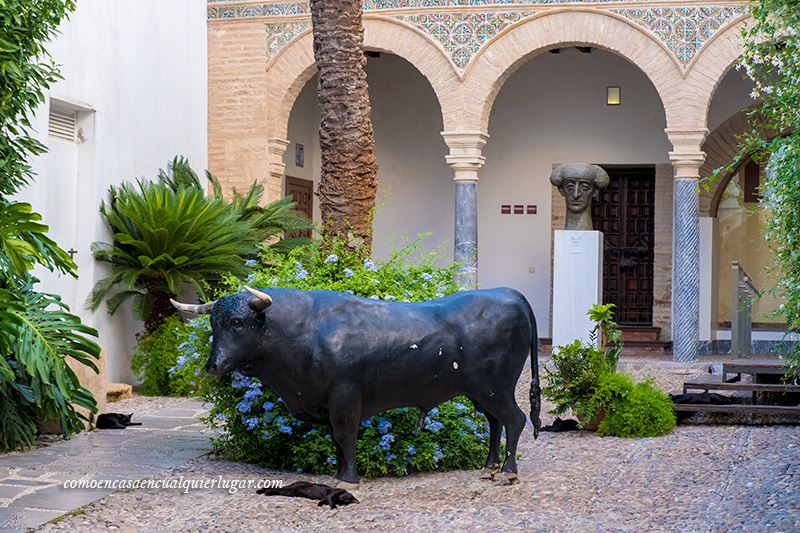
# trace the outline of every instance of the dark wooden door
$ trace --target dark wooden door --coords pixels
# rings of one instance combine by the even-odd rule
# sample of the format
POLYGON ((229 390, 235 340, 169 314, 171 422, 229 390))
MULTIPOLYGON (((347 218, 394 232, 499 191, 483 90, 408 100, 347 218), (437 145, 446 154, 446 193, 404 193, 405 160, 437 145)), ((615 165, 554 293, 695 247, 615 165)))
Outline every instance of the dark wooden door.
POLYGON ((621 325, 652 326, 653 308, 654 239, 655 166, 631 167, 604 167, 611 180, 609 186, 593 200, 592 213, 594 228, 604 233, 603 302, 616 304, 615 319, 621 325))
MULTIPOLYGON (((303 214, 310 219, 313 217, 313 181, 287 176, 286 175, 285 196, 293 196, 293 201, 297 203, 295 209, 303 214)), ((287 237, 302 237, 311 238, 311 230, 304 230, 302 231, 297 231, 287 237)))

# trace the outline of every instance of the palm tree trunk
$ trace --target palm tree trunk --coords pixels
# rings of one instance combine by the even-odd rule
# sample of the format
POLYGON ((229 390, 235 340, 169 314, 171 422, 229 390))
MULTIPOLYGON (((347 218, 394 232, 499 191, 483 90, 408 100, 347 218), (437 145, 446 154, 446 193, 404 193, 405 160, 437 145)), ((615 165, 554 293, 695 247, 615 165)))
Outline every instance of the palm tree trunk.
POLYGON ((358 0, 311 0, 315 60, 319 70, 318 95, 321 113, 320 140, 322 167, 318 190, 323 227, 323 236, 329 239, 347 239, 351 244, 362 240, 367 251, 372 246, 371 225, 377 187, 377 165, 374 155, 373 129, 371 124, 368 88, 364 68, 366 61, 363 51, 362 1, 358 0))

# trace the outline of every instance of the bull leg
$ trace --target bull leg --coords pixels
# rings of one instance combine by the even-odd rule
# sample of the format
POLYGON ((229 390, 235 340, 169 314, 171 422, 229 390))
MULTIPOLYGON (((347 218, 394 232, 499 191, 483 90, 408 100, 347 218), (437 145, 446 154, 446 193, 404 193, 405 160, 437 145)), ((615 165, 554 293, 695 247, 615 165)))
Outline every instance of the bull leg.
POLYGON ((483 414, 487 419, 490 431, 489 436, 489 452, 484 466, 481 470, 480 475, 482 479, 493 479, 495 474, 500 471, 500 460, 499 456, 501 433, 501 425, 499 420, 475 400, 471 400, 477 411, 483 414))
POLYGON ((506 430, 506 457, 501 471, 505 476, 509 483, 513 484, 517 482, 517 474, 516 453, 519 439, 525 425, 526 417, 512 397, 504 410, 506 415, 503 419, 506 430))
POLYGON ((513 484, 517 482, 516 452, 519 438, 525 425, 526 417, 517 405, 512 393, 506 394, 496 394, 482 399, 486 409, 486 415, 490 422, 490 435, 492 439, 490 446, 490 454, 495 441, 499 450, 500 428, 505 425, 506 431, 506 456, 500 471, 509 483, 513 484), (498 421, 496 438, 493 432, 490 415, 498 421))
POLYGON ((336 395, 337 401, 331 403, 329 407, 331 426, 331 435, 337 448, 337 464, 338 468, 336 478, 347 483, 359 484, 359 477, 357 472, 356 449, 358 429, 360 421, 361 409, 360 401, 348 395, 336 395))

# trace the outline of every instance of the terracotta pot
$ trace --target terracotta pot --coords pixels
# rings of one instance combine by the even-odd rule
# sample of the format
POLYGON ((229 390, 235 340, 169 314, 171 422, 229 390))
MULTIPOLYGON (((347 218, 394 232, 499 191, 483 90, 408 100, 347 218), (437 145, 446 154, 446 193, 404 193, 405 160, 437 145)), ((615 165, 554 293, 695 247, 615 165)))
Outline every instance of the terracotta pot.
POLYGON ((592 431, 596 431, 606 416, 606 412, 604 408, 601 408, 596 414, 596 415, 587 421, 581 414, 576 412, 575 415, 578 420, 582 425, 582 429, 592 431))

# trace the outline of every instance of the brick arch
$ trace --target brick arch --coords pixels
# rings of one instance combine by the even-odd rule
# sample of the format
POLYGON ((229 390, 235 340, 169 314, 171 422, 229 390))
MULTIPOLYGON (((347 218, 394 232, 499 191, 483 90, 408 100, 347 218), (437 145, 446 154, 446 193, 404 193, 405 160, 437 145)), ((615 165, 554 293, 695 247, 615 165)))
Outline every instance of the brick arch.
POLYGON ((735 20, 712 36, 699 50, 686 75, 686 82, 691 89, 684 102, 685 112, 688 116, 699 116, 706 117, 716 90, 728 72, 742 55, 743 50, 741 32, 748 16, 744 16, 735 20))
POLYGON ((589 45, 610 51, 625 58, 645 73, 655 87, 664 105, 668 127, 680 123, 682 101, 680 89, 684 81, 680 66, 666 46, 636 24, 622 17, 611 13, 573 8, 532 17, 514 26, 495 39, 473 59, 473 63, 465 74, 465 83, 469 86, 465 92, 465 105, 481 112, 473 115, 473 123, 464 125, 462 129, 487 130, 489 117, 495 98, 506 80, 523 64, 537 55, 549 49, 566 45, 589 45))
MULTIPOLYGON (((364 15, 363 22, 365 32, 364 43, 366 49, 395 54, 411 63, 430 83, 437 97, 442 111, 445 130, 460 117, 462 85, 452 62, 430 37, 409 25, 395 20, 364 15)), ((289 117, 296 98, 304 86, 317 70, 313 54, 313 35, 309 30, 290 43, 269 63, 267 75, 268 82, 267 95, 270 100, 270 137, 286 138, 289 117)))

